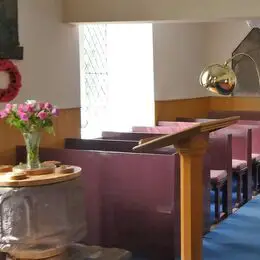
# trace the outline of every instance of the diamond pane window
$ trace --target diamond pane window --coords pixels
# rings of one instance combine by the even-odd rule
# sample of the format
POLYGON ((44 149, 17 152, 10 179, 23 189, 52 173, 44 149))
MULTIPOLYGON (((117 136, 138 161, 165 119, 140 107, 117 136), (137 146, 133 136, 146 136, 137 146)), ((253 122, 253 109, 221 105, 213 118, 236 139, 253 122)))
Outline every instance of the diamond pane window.
POLYGON ((82 138, 93 138, 101 136, 102 131, 130 131, 133 125, 154 125, 154 86, 153 63, 153 37, 152 24, 96 24, 80 25, 80 43, 81 75, 81 102, 82 138))
POLYGON ((91 24, 80 26, 79 33, 80 31, 80 47, 81 69, 81 120, 82 138, 89 138, 96 137, 102 130, 102 122, 104 121, 105 111, 107 107, 108 83, 107 53, 107 25, 103 24, 91 24))

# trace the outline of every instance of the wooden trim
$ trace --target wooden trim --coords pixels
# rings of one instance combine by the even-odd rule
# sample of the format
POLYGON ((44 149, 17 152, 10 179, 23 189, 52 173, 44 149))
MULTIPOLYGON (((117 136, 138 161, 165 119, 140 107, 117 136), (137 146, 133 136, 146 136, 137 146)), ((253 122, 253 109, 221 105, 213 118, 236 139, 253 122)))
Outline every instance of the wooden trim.
POLYGON ((209 109, 209 98, 207 97, 200 97, 198 98, 185 99, 177 100, 155 101, 155 120, 156 122, 166 120, 170 121, 174 121, 177 117, 186 117, 199 118, 206 117, 208 113, 209 109))
POLYGON ((209 97, 209 111, 260 111, 260 97, 209 97))

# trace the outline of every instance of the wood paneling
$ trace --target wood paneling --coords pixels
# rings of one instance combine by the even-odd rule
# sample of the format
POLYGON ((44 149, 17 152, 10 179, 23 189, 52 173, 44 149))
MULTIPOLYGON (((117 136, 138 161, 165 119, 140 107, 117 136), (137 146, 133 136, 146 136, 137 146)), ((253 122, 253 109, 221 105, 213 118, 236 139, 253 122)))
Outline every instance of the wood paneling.
MULTIPOLYGON (((80 108, 74 108, 72 109, 61 109, 60 114, 54 121, 55 132, 55 136, 44 133, 42 137, 41 146, 44 147, 62 148, 64 143, 64 138, 72 137, 76 138, 80 138, 80 108)), ((8 125, 2 120, 0 122, 0 164, 13 164, 15 161, 15 149, 16 145, 23 145, 24 143, 23 138, 18 129, 12 128, 8 125)))
POLYGON ((156 101, 155 102, 155 106, 156 122, 159 120, 175 120, 177 116, 178 117, 190 117, 194 118, 199 117, 206 117, 208 113, 209 109, 209 98, 207 97, 203 97, 199 98, 187 99, 178 100, 156 101))
POLYGON ((260 111, 260 97, 209 97, 209 110, 220 111, 226 110, 231 111, 260 111))
POLYGON ((156 121, 161 120, 174 120, 178 117, 189 117, 194 118, 203 117, 207 117, 209 111, 260 111, 260 97, 201 97, 203 98, 186 99, 178 100, 160 101, 156 101, 155 104, 156 121))

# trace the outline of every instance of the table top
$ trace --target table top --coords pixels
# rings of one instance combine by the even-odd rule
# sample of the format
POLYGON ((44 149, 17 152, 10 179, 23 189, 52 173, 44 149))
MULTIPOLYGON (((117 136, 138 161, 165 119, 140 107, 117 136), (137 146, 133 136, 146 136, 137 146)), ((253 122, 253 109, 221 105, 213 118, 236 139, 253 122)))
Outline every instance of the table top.
POLYGON ((1 166, 0 169, 0 187, 22 187, 39 186, 58 183, 72 180, 79 177, 81 174, 81 168, 76 166, 66 165, 67 166, 56 167, 47 169, 40 170, 42 169, 31 171, 32 170, 18 172, 14 170, 1 172, 1 166))

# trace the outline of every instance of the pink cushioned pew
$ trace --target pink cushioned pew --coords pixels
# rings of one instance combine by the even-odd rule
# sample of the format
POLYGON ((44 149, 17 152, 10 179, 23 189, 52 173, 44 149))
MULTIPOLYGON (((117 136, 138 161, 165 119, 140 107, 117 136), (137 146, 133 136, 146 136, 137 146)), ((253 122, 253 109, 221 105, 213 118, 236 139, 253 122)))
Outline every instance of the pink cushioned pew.
POLYGON ((233 173, 237 179, 238 184, 237 191, 237 202, 239 206, 246 202, 252 198, 252 139, 252 129, 244 128, 228 127, 211 133, 217 135, 220 134, 232 134, 232 167, 233 173), (241 198, 241 188, 243 195, 243 201, 241 198))
POLYGON ((209 158, 209 163, 212 189, 214 190, 215 202, 214 200, 215 206, 215 222, 218 222, 222 217, 226 217, 232 213, 232 135, 218 135, 210 134, 208 152, 207 150, 207 155, 209 158), (222 194, 223 210, 224 216, 221 216, 220 207, 220 190, 222 190, 222 194))

